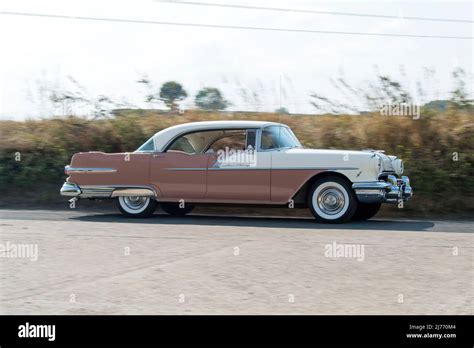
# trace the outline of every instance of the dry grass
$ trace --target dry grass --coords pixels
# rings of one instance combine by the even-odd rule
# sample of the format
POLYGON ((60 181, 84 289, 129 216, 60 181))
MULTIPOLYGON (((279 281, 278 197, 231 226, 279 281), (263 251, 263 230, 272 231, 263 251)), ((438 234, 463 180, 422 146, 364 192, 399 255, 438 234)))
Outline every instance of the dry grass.
POLYGON ((473 168, 474 112, 453 110, 442 113, 434 113, 423 109, 420 120, 414 120, 408 117, 389 117, 376 114, 360 116, 340 116, 280 115, 273 113, 216 113, 188 111, 181 115, 145 110, 120 110, 112 119, 92 121, 77 117, 58 118, 20 122, 5 121, 0 123, 1 130, 0 149, 0 186, 4 192, 2 200, 18 195, 18 191, 34 182, 38 192, 32 192, 34 202, 45 202, 59 200, 57 191, 51 192, 41 187, 57 187, 64 180, 63 166, 68 163, 72 154, 81 151, 101 151, 110 152, 133 151, 154 133, 169 126, 188 122, 212 120, 254 120, 279 121, 289 125, 304 145, 311 148, 355 149, 369 148, 382 149, 405 160, 406 173, 411 177, 416 197, 406 210, 412 213, 451 213, 468 215, 473 210, 474 182, 473 168), (14 152, 21 152, 22 159, 18 162, 14 160, 14 152), (458 153, 458 161, 453 161, 454 153, 458 153))

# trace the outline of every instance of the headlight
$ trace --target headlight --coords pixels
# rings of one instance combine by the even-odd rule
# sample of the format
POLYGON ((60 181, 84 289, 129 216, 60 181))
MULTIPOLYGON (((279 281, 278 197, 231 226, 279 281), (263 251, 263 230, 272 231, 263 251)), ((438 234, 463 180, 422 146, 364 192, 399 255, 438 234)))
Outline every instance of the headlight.
POLYGON ((378 173, 381 173, 383 170, 383 162, 380 156, 376 156, 376 169, 378 173))

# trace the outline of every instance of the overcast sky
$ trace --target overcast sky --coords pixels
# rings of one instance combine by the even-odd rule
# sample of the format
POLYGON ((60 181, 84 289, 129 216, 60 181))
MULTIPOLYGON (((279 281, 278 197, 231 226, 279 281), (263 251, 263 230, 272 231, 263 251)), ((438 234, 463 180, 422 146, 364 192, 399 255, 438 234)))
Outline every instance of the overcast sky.
MULTIPOLYGON (((418 80, 433 99, 446 98, 452 88, 451 72, 458 65, 468 73, 472 93, 473 55, 473 40, 467 40, 341 35, 255 31, 215 28, 204 28, 28 17, 0 15, 0 115, 5 119, 19 119, 49 116, 53 112, 45 94, 41 97, 40 88, 73 89, 69 76, 78 81, 90 96, 105 95, 143 107, 146 90, 135 82, 145 74, 158 86, 169 79, 181 82, 190 96, 183 104, 191 108, 196 91, 205 86, 218 87, 233 104, 233 109, 275 110, 280 104, 280 78, 283 92, 282 104, 292 112, 315 112, 308 101, 312 91, 334 97, 341 96, 329 80, 342 75, 354 86, 362 86, 375 77, 374 69, 398 79, 414 92, 418 80), (240 88, 258 93, 259 99, 245 101, 238 92, 240 88), (436 70, 435 78, 425 81, 424 67, 436 70)), ((264 1, 229 0, 225 1, 207 0, 202 1, 260 6, 391 15, 397 15, 400 19, 386 19, 220 8, 162 3, 151 0, 19 1, 1 1, 0 11, 6 11, 177 22, 341 31, 430 35, 473 36, 473 23, 451 23, 403 20, 403 16, 473 19, 473 2, 422 2, 418 1, 386 2, 282 0, 264 1)))

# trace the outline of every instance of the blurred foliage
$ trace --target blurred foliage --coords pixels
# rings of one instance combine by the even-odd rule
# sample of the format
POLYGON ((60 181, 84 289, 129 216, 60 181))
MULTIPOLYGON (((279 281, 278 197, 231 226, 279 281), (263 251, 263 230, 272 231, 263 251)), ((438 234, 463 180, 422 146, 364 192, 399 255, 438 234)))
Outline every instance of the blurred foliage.
POLYGON ((199 90, 195 98, 195 105, 199 108, 203 110, 211 110, 215 111, 220 110, 224 110, 231 104, 226 100, 225 100, 220 90, 216 88, 212 87, 206 87, 200 90, 199 90))
POLYGON ((175 81, 169 81, 164 83, 160 89, 159 98, 164 102, 166 106, 172 110, 177 110, 178 106, 177 101, 181 101, 187 97, 187 93, 181 84, 175 81))
POLYGON ((63 169, 74 153, 92 151, 117 152, 133 151, 157 131, 179 123, 209 120, 255 120, 280 121, 289 125, 306 148, 357 149, 370 148, 386 150, 386 153, 397 155, 405 161, 406 175, 410 176, 415 195, 404 211, 419 213, 454 213, 469 215, 474 207, 474 178, 473 165, 474 111, 450 107, 441 113, 428 109, 422 109, 420 119, 416 120, 409 117, 382 116, 378 113, 357 116, 347 115, 335 116, 285 115, 273 113, 259 113, 187 111, 182 115, 150 110, 116 109, 113 117, 106 119, 89 120, 79 117, 72 117, 22 121, 0 121, 0 183, 3 205, 13 196, 20 199, 24 191, 33 196, 33 202, 43 201, 47 198, 60 201, 58 190, 65 178, 63 169), (15 158, 18 153, 22 157, 19 162, 15 158), (45 189, 50 193, 45 195, 45 189))
POLYGON ((368 112, 380 111, 383 106, 389 104, 413 104, 429 106, 433 108, 446 110, 448 105, 452 108, 470 110, 474 107, 474 100, 470 99, 467 85, 469 78, 465 71, 460 67, 455 68, 452 73, 452 79, 454 90, 440 94, 448 99, 438 100, 433 100, 433 96, 439 97, 439 90, 432 94, 433 80, 435 76, 435 70, 425 68, 425 79, 416 81, 417 90, 411 92, 406 83, 413 81, 407 77, 404 67, 400 66, 400 81, 381 73, 375 68, 375 76, 364 83, 355 86, 350 84, 343 75, 330 79, 331 86, 339 92, 339 98, 329 98, 322 92, 313 92, 310 96, 310 104, 319 112, 342 115, 347 114, 362 114, 368 112))
POLYGON ((160 103, 161 102, 172 111, 176 111, 179 107, 178 102, 184 100, 188 95, 186 91, 183 86, 179 83, 175 81, 170 81, 163 83, 159 90, 152 81, 145 75, 136 82, 146 87, 147 93, 145 101, 151 105, 156 102, 160 103))

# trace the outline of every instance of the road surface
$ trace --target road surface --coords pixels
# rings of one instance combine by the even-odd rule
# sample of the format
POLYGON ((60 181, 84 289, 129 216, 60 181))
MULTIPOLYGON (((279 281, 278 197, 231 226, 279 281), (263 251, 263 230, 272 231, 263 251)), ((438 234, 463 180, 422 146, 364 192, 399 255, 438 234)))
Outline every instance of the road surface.
POLYGON ((179 218, 157 214, 150 219, 138 220, 124 218, 114 212, 23 210, 0 210, 0 257, 0 314, 473 314, 473 221, 440 221, 383 219, 339 225, 323 225, 306 218, 277 218, 234 216, 193 215, 179 218), (11 248, 18 248, 31 245, 30 254, 14 255, 11 248))

